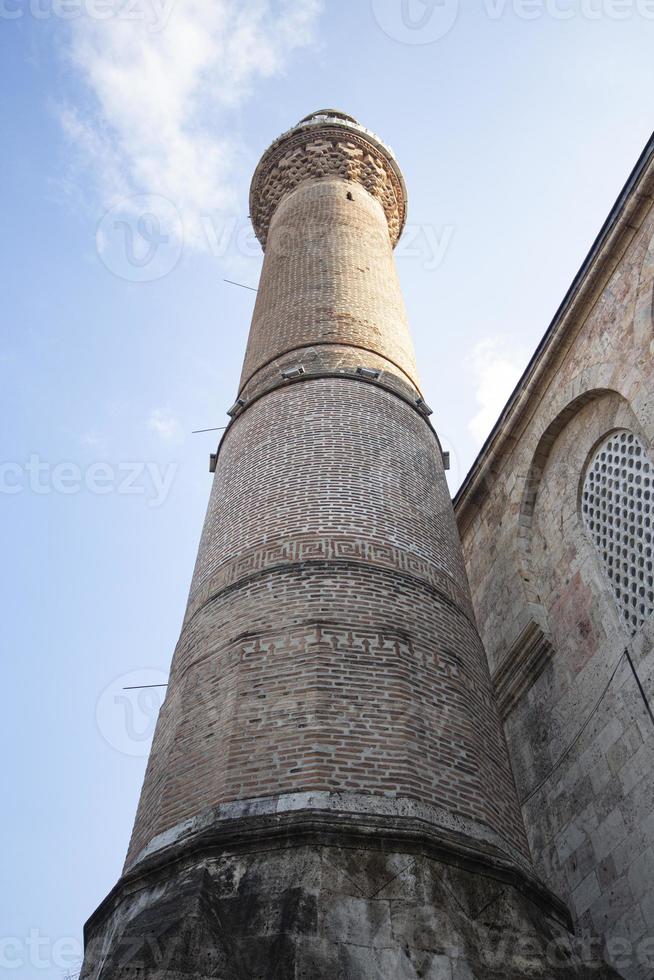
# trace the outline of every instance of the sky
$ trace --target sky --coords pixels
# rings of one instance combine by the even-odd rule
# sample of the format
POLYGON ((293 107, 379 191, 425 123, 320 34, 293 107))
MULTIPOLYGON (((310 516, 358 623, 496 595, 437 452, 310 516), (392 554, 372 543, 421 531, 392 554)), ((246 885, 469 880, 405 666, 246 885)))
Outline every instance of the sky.
POLYGON ((262 257, 248 224, 248 180, 269 142, 314 109, 338 106, 382 137, 396 152, 410 192, 408 226, 396 254, 426 398, 434 410, 433 421, 452 457, 451 489, 460 483, 550 321, 653 128, 654 2, 648 0, 386 0, 291 0, 0 0, 3 322, 0 350, 2 567, 4 696, 0 724, 4 776, 0 905, 0 977, 63 980, 80 966, 82 924, 118 879, 126 850, 162 689, 123 691, 134 684, 163 684, 178 636, 210 485, 208 460, 220 434, 192 432, 224 424, 236 390, 255 294, 224 279, 256 288, 262 257))

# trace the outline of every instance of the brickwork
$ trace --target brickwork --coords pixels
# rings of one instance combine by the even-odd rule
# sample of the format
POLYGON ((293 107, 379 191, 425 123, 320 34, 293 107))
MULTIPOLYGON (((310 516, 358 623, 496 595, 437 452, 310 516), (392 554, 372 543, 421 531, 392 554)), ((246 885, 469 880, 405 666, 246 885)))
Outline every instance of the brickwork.
MULTIPOLYGON (((651 159, 618 209, 599 253, 587 269, 531 375, 523 381, 486 455, 480 460, 457 502, 457 514, 478 624, 494 676, 501 677, 506 660, 520 661, 522 636, 546 636, 547 655, 532 672, 524 649, 524 677, 514 687, 521 692, 506 718, 506 734, 534 860, 548 884, 568 901, 581 927, 595 930, 608 943, 606 955, 628 980, 648 980, 654 972, 654 894, 651 884, 654 865, 654 729, 623 651, 628 647, 646 692, 654 697, 654 624, 650 615, 633 636, 583 513, 584 478, 598 448, 612 432, 626 430, 639 440, 651 462, 654 436, 654 322, 651 314, 654 283, 654 214, 651 210, 653 178, 651 159)), ((636 538, 652 525, 651 502, 643 500, 643 525, 633 521, 626 551, 636 559, 647 543, 636 538)))
POLYGON ((337 179, 325 178, 301 184, 281 202, 270 224, 264 269, 259 286, 241 381, 241 390, 255 373, 287 351, 294 351, 301 362, 304 350, 319 345, 348 345, 359 363, 366 364, 371 352, 382 358, 387 369, 416 384, 417 370, 396 271, 387 222, 382 206, 360 185, 337 179))
POLYGON ((222 446, 190 596, 189 616, 175 656, 170 686, 153 749, 130 855, 137 854, 152 835, 220 801, 315 789, 367 792, 425 800, 488 823, 513 846, 524 849, 523 836, 484 659, 471 614, 461 557, 436 438, 417 411, 387 392, 351 379, 312 379, 272 392, 238 416, 222 446))
MULTIPOLYGON (((485 659, 473 619, 468 587, 437 435, 419 408, 415 361, 392 255, 395 218, 355 169, 340 177, 315 172, 315 126, 292 142, 296 170, 301 164, 297 146, 306 146, 303 178, 280 176, 276 150, 266 155, 255 177, 255 224, 267 247, 241 382, 242 406, 223 437, 183 628, 155 738, 128 858, 128 866, 155 835, 223 802, 310 791, 328 791, 420 801, 490 829, 511 853, 526 854, 526 842, 485 659), (286 190, 263 228, 258 199, 270 181, 286 190), (281 368, 301 362, 307 373, 293 382, 282 379, 281 368), (368 382, 355 374, 358 365, 378 368, 380 377, 368 382)), ((403 188, 386 154, 371 143, 367 149, 395 188, 403 188)), ((345 152, 340 144, 329 159, 345 152)))
MULTIPOLYGON (((449 589, 463 602, 470 601, 437 440, 427 423, 413 407, 381 388, 349 378, 316 378, 278 388, 254 404, 237 418, 223 442, 190 593, 191 602, 219 567, 265 544, 270 566, 277 563, 276 551, 294 541, 315 542, 315 556, 322 557, 318 541, 333 540, 364 544, 380 553, 395 549, 398 564, 403 554, 423 567, 422 577, 433 575, 449 580, 449 589)), ((356 556, 341 545, 342 557, 356 556)), ((308 560, 312 554, 305 548, 302 556, 308 560)))

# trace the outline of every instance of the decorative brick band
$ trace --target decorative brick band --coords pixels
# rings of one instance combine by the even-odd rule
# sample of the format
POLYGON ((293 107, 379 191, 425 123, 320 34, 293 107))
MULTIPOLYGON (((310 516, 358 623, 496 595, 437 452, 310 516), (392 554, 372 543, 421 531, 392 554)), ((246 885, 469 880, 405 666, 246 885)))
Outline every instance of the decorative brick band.
POLYGON ((431 562, 405 550, 363 538, 329 536, 325 537, 288 538, 241 554, 220 566, 190 598, 184 622, 188 623, 202 606, 214 599, 222 592, 243 580, 293 566, 314 563, 342 563, 373 567, 417 580, 433 589, 463 612, 476 629, 474 616, 469 595, 448 573, 438 568, 431 562))
MULTIPOLYGON (((278 612, 296 589, 298 576, 290 573, 286 582, 266 580, 239 586, 206 607, 182 634, 170 679, 169 692, 159 718, 158 741, 126 866, 159 834, 217 805, 284 794, 330 792, 370 796, 383 800, 409 799, 446 813, 450 825, 460 827, 481 823, 529 859, 519 831, 519 812, 511 804, 512 777, 502 760, 498 726, 489 724, 490 679, 479 662, 479 640, 465 616, 404 583, 393 588, 405 598, 396 618, 364 626, 353 618, 345 621, 337 608, 326 621, 318 593, 326 573, 313 570, 302 578, 307 586, 283 619, 278 612), (403 630, 411 604, 424 607, 423 628, 403 630), (487 801, 488 785, 494 786, 498 802, 487 801), (244 611, 244 600, 251 599, 251 615, 244 611), (190 737, 197 730, 206 733, 200 741, 190 737)), ((365 582, 371 571, 358 573, 358 582, 365 582)))

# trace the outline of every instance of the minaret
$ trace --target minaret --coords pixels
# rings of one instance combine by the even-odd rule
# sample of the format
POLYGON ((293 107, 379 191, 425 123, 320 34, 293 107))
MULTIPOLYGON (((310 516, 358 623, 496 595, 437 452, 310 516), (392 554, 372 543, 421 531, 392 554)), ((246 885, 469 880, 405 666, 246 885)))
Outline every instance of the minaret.
POLYGON ((329 109, 311 114, 272 144, 257 167, 251 187, 250 214, 265 257, 237 399, 212 466, 215 475, 181 636, 176 648, 122 879, 87 923, 84 977, 195 978, 300 980, 609 976, 582 966, 563 949, 569 943, 567 910, 541 885, 532 867, 484 653, 475 624, 438 438, 420 387, 393 254, 407 217, 405 183, 391 150, 350 116, 329 109), (553 966, 545 951, 550 942, 560 958, 553 966))

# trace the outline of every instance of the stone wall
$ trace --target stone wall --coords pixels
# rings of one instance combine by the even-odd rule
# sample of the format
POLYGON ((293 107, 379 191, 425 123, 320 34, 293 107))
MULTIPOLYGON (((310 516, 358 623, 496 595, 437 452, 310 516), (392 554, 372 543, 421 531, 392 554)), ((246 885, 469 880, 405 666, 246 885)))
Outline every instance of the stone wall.
MULTIPOLYGON (((633 635, 619 607, 602 560, 582 516, 582 483, 587 464, 606 435, 618 429, 636 433, 654 463, 654 328, 652 309, 654 277, 654 222, 651 162, 621 203, 605 239, 542 350, 539 364, 525 376, 488 446, 459 495, 456 509, 477 621, 493 673, 533 857, 546 882, 569 903, 579 926, 603 935, 607 959, 629 980, 649 980, 654 973, 654 727, 624 651, 628 649, 645 691, 654 699, 654 623, 650 617, 633 635)), ((649 496, 642 504, 651 513, 649 496)))

